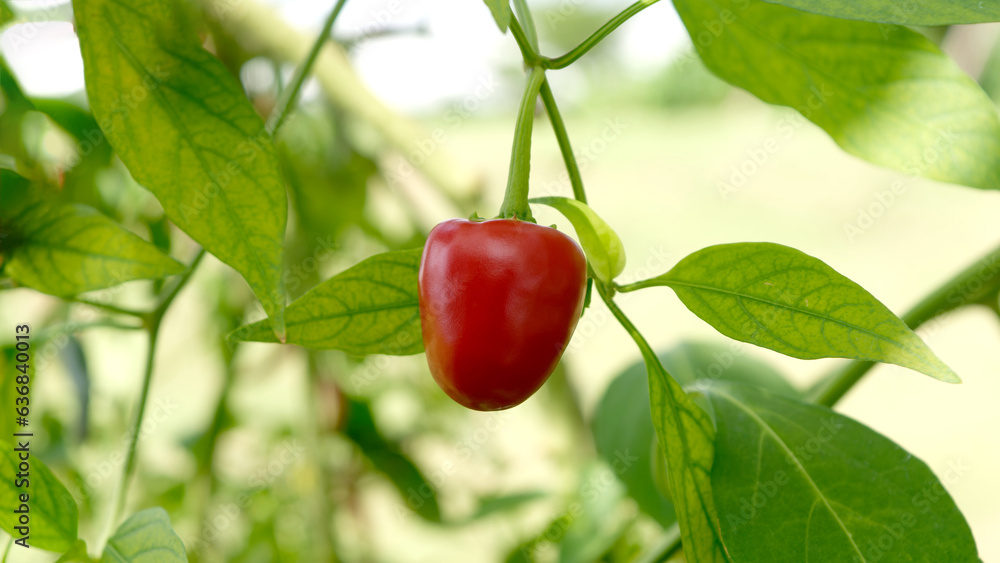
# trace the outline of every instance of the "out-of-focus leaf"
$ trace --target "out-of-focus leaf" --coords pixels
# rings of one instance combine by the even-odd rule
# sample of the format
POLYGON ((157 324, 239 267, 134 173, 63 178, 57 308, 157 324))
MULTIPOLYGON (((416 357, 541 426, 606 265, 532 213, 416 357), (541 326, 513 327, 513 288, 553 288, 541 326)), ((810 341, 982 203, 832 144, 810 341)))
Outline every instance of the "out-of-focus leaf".
POLYGON ((64 174, 60 196, 67 201, 84 204, 110 214, 112 210, 106 206, 97 188, 97 178, 99 173, 111 165, 113 152, 97 122, 89 112, 72 103, 57 99, 34 99, 33 103, 37 111, 44 113, 58 126, 71 136, 74 142, 68 164, 70 168, 64 174))
POLYGON ((715 463, 712 468, 712 484, 726 545, 735 561, 801 562, 811 560, 836 561, 978 561, 977 549, 968 524, 937 478, 924 463, 888 439, 861 424, 828 409, 740 384, 716 382, 701 389, 713 406, 717 427, 715 463))
POLYGON ((386 440, 377 429, 368 403, 358 399, 349 399, 346 424, 344 430, 345 435, 355 443, 378 470, 386 476, 399 492, 406 507, 398 506, 396 512, 401 515, 406 515, 410 509, 429 522, 442 523, 436 490, 416 466, 401 450, 398 444, 386 440))
MULTIPOLYGON (((772 392, 791 397, 800 397, 802 393, 792 386, 785 376, 768 364, 757 360, 745 354, 746 344, 732 343, 725 345, 707 342, 687 341, 679 344, 667 352, 659 355, 660 361, 670 374, 683 386, 687 388, 699 380, 719 380, 740 382, 767 389, 772 392)), ((641 363, 635 366, 642 369, 641 363)))
POLYGON ((629 522, 629 517, 621 511, 625 488, 613 477, 612 469, 603 463, 591 463, 581 469, 578 489, 561 512, 554 517, 545 528, 534 537, 523 542, 511 550, 505 559, 507 563, 532 563, 539 560, 550 561, 552 552, 558 552, 560 563, 588 563, 601 560, 602 556, 609 551, 625 530, 629 522))
POLYGON ((84 64, 88 98, 103 132, 134 178, 153 192, 172 221, 212 254, 241 273, 264 306, 273 330, 283 339, 285 296, 282 282, 283 248, 287 215, 287 199, 270 136, 237 81, 215 57, 203 49, 196 29, 187 23, 177 3, 167 0, 139 0, 123 3, 112 0, 76 0, 73 5, 84 64))
POLYGON ((375 162, 352 149, 338 134, 334 120, 328 111, 291 120, 284 125, 278 137, 278 155, 290 189, 291 199, 299 225, 310 237, 337 237, 344 228, 361 220, 366 199, 368 179, 378 172, 375 162))
MULTIPOLYGON (((0 349, 0 371, 3 375, 0 379, 0 405, 15 405, 15 400, 18 396, 16 388, 16 375, 22 375, 19 370, 16 374, 17 365, 25 365, 29 379, 34 377, 36 363, 18 364, 15 361, 16 350, 11 346, 0 349)), ((16 416, 0 416, 0 437, 5 439, 12 436, 16 432, 20 432, 16 423, 16 416)), ((33 340, 33 345, 38 345, 33 340)))
POLYGON ((639 284, 643 286, 669 286, 693 313, 728 337, 771 349, 796 358, 809 359, 834 357, 884 362, 909 368, 945 382, 956 383, 961 381, 905 323, 867 291, 820 260, 795 249, 774 243, 734 243, 707 247, 684 258, 667 273, 639 284))
POLYGON ((1000 40, 994 44, 994 45, 988 58, 980 74, 979 82, 984 91, 988 94, 995 104, 1000 104, 1000 40))
POLYGON ((94 560, 88 555, 86 542, 78 539, 71 549, 62 555, 55 563, 94 563, 94 560))
MULTIPOLYGON (((317 286, 289 305, 287 312, 287 343, 318 349, 337 349, 358 355, 374 354, 409 355, 423 352, 418 302, 417 278, 422 248, 379 254, 369 258, 317 286)), ((233 341, 277 342, 264 320, 237 329, 228 337, 233 341)))
MULTIPOLYGON (((971 78, 925 37, 905 27, 831 18, 754 0, 674 0, 674 4, 706 65, 721 78, 756 95, 766 102, 792 107, 825 130, 845 151, 874 163, 909 174, 985 189, 1000 189, 1000 119, 993 104, 971 78)), ((864 2, 852 2, 843 6, 867 6, 864 2)))
POLYGON ((78 339, 71 334, 66 336, 66 346, 61 349, 61 358, 73 384, 79 401, 80 411, 76 427, 76 441, 81 442, 86 438, 89 418, 90 378, 85 353, 78 339))
POLYGON ((529 491, 527 492, 515 493, 507 495, 481 497, 479 500, 479 505, 476 511, 467 519, 461 523, 469 523, 499 513, 511 511, 540 499, 546 498, 548 494, 542 491, 529 491))
POLYGON ((801 10, 838 18, 914 26, 942 26, 958 24, 968 24, 1000 21, 1000 4, 975 0, 944 0, 901 2, 897 0, 867 0, 863 2, 854 2, 847 0, 764 0, 770 3, 783 5, 801 10))
POLYGON ((585 468, 578 497, 571 502, 571 513, 577 515, 565 529, 559 542, 559 563, 588 563, 599 560, 613 545, 625 530, 629 520, 622 517, 620 510, 625 491, 623 486, 608 474, 613 470, 603 464, 594 464, 585 468))
POLYGON ((184 266, 160 252, 154 247, 91 208, 77 204, 64 204, 46 196, 10 171, 2 170, 1 175, 0 198, 4 203, 0 216, 3 229, 0 249, 6 274, 22 284, 42 292, 60 296, 69 296, 92 290, 110 287, 129 280, 162 277, 183 272, 184 266))
POLYGON ((15 15, 5 0, 0 0, 0 27, 4 26, 15 19, 15 15))
POLYGON ((135 513, 123 522, 109 539, 102 556, 101 563, 188 563, 184 545, 172 528, 167 512, 158 506, 135 513))
POLYGON ((640 509, 666 528, 676 521, 673 504, 658 494, 651 470, 651 447, 655 434, 649 407, 649 389, 645 365, 640 363, 630 367, 612 381, 599 403, 591 423, 597 453, 615 470, 616 477, 625 484, 628 493, 638 504, 640 509))
MULTIPOLYGON (((28 535, 27 541, 30 546, 61 553, 71 548, 77 538, 78 509, 73 497, 42 461, 21 449, 25 442, 18 442, 19 437, 12 436, 13 444, 5 438, 0 443, 0 506, 5 507, 0 513, 0 527, 16 539, 28 535), (27 512, 30 518, 27 535, 20 533, 15 527, 24 526, 18 522, 22 512, 27 512), (25 462, 29 465, 27 480, 21 485, 22 478, 15 477, 19 472, 24 473, 18 465, 25 462), (29 495, 27 502, 22 502, 21 497, 25 494, 29 495)), ((31 438, 20 438, 27 441, 31 438)))
POLYGON ((2 93, 3 110, 0 114, 0 151, 10 155, 28 165, 32 164, 29 153, 24 146, 23 119, 26 113, 34 109, 32 102, 25 96, 16 79, 4 59, 0 56, 0 93, 2 93))
POLYGON ((484 0, 490 11, 494 20, 502 32, 506 33, 509 25, 512 13, 510 5, 510 0, 484 0))

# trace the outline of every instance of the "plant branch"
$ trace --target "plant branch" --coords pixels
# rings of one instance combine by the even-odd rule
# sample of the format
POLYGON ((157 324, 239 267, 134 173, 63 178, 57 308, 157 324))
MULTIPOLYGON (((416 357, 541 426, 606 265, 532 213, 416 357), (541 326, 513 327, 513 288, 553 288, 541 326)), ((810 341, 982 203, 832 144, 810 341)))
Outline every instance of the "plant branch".
POLYGON ((521 26, 516 17, 512 17, 510 21, 509 27, 522 55, 524 61, 529 67, 538 66, 542 63, 542 58, 531 44, 524 30, 521 26))
POLYGON ((39 337, 39 341, 46 341, 57 335, 75 333, 79 331, 91 328, 110 328, 122 330, 141 330, 145 327, 141 325, 131 325, 125 324, 109 319, 103 319, 92 322, 82 323, 77 323, 71 321, 44 328, 39 337))
POLYGON ((566 166, 575 199, 583 203, 587 203, 586 196, 579 167, 574 155, 566 127, 558 108, 547 79, 542 84, 540 91, 542 100, 556 136, 562 156, 566 166))
POLYGON ((654 4, 659 0, 639 0, 614 17, 591 35, 575 48, 560 57, 542 59, 542 65, 548 69, 559 69, 567 67, 589 51, 607 36, 633 16, 649 6, 654 4))
POLYGON ((544 70, 538 67, 531 67, 522 99, 515 128, 507 187, 499 216, 506 218, 516 218, 527 221, 534 221, 528 204, 531 140, 535 107, 541 86, 545 78, 544 70))
MULTIPOLYGON (((997 247, 932 292, 906 313, 900 317, 911 329, 915 329, 927 322, 948 312, 970 304, 983 304, 989 306, 991 301, 995 301, 1000 290, 1000 247, 997 247)), ((855 360, 821 380, 810 393, 810 397, 818 404, 831 407, 835 404, 875 366, 874 362, 855 360)))
POLYGON ((149 394, 152 379, 157 341, 162 321, 169 307, 188 281, 205 254, 205 249, 200 249, 198 253, 186 271, 156 309, 146 320, 146 324, 149 335, 149 342, 140 397, 136 416, 130 437, 129 446, 121 481, 119 487, 117 499, 111 521, 112 528, 114 528, 121 516, 125 507, 128 489, 135 466, 135 461, 141 426, 149 394))
POLYGON ((627 317, 614 301, 612 291, 601 281, 594 279, 594 286, 598 293, 613 315, 634 340, 640 349, 644 358, 649 357, 655 358, 656 355, 652 348, 638 330, 627 317))
POLYGON ((275 108, 268 118, 265 129, 269 136, 274 136, 290 112, 303 85, 317 59, 323 47, 329 38, 335 22, 347 0, 338 0, 324 24, 305 60, 296 70, 290 87, 284 90, 275 108))
POLYGON ((175 285, 154 311, 153 316, 159 321, 163 316, 168 308, 189 280, 198 265, 205 256, 206 252, 202 247, 198 252, 188 268, 175 285))
POLYGON ((519 20, 523 21, 524 31, 525 38, 535 53, 539 53, 539 47, 536 29, 532 15, 528 6, 526 0, 513 0, 513 5, 516 16, 511 18, 512 21, 519 20))
POLYGON ((132 316, 141 319, 146 319, 148 313, 120 307, 111 304, 94 301, 83 298, 73 298, 71 301, 75 303, 86 305, 101 309, 115 314, 132 316))

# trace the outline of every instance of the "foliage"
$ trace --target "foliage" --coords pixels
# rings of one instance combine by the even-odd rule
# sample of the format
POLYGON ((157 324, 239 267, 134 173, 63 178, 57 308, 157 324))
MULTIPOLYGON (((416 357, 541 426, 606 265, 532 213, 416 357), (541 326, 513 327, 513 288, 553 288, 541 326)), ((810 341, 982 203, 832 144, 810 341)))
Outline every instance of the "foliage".
MULTIPOLYGON (((1000 314, 1000 250, 995 250, 933 291, 902 317, 819 258, 770 242, 735 242, 694 249, 661 274, 627 284, 616 281, 626 268, 625 243, 586 197, 583 172, 548 76, 575 63, 656 0, 639 0, 578 41, 562 30, 537 29, 527 1, 487 0, 476 8, 519 48, 527 74, 515 125, 506 193, 498 217, 534 222, 531 204, 549 205, 568 219, 588 259, 588 299, 597 296, 638 347, 642 360, 615 377, 591 417, 582 414, 568 379, 558 373, 539 399, 572 437, 575 456, 566 491, 498 490, 488 482, 455 484, 453 459, 483 459, 477 441, 453 434, 456 420, 481 422, 490 433, 507 418, 461 418, 410 356, 423 353, 418 277, 427 227, 407 191, 413 181, 386 172, 383 164, 403 152, 440 198, 467 213, 482 211, 483 199, 459 196, 443 156, 413 152, 430 139, 363 89, 333 28, 344 2, 337 2, 308 55, 302 39, 275 32, 276 16, 252 2, 76 0, 71 4, 86 77, 86 100, 33 98, 0 59, 0 283, 5 299, 38 299, 40 314, 22 331, 2 334, 0 530, 20 539, 21 473, 30 468, 30 544, 65 562, 166 561, 374 560, 364 534, 382 524, 365 514, 371 498, 389 499, 402 522, 414 515, 429 536, 476 528, 478 521, 518 517, 526 507, 557 506, 556 518, 532 519, 497 541, 510 560, 594 561, 661 561, 682 551, 690 563, 768 561, 977 561, 977 548, 968 523, 931 468, 899 445, 831 407, 878 362, 902 366, 950 384, 961 380, 914 331, 921 325, 960 307, 985 305, 1000 314), (197 274, 202 320, 183 346, 208 343, 219 364, 204 371, 218 390, 209 416, 182 445, 184 474, 172 474, 156 463, 168 455, 143 442, 165 405, 156 402, 162 328, 180 325, 172 306, 197 274), (668 286, 688 309, 738 347, 686 342, 659 354, 619 305, 623 293, 668 286), (146 362, 125 405, 115 393, 93 386, 87 359, 103 355, 78 334, 101 329, 139 337, 146 362), (300 409, 271 428, 238 391, 245 366, 272 349, 265 370, 301 373, 300 409), (553 127, 574 196, 530 198, 531 144, 540 106, 553 127), (744 343, 801 359, 840 358, 851 360, 804 393, 769 366, 741 356, 744 343), (273 68, 298 63, 292 83, 255 94, 237 78, 253 60, 273 68), (20 448, 10 406, 30 419, 32 453, 20 448), (49 402, 58 364, 63 365, 75 392, 49 402), (372 212, 372 200, 389 197, 406 212, 387 218, 372 212), (297 99, 311 72, 319 74, 323 100, 297 99), (428 443, 455 443, 440 465, 427 460, 428 443), (544 56, 540 48, 570 42, 562 56, 544 56), (259 468, 242 473, 232 467, 242 455, 259 468)), ((718 102, 736 86, 770 104, 791 107, 848 153, 896 172, 982 190, 1000 190, 1000 47, 994 49, 978 84, 916 27, 1000 21, 996 4, 953 0, 846 2, 830 0, 673 0, 696 50, 657 79, 692 84, 664 86, 654 99, 663 106, 718 102)), ((0 27, 20 25, 25 17, 0 0, 0 27)), ((550 8, 547 22, 575 17, 550 8)), ((631 200, 627 185, 613 196, 631 200)), ((64 18, 57 10, 34 18, 64 18)))

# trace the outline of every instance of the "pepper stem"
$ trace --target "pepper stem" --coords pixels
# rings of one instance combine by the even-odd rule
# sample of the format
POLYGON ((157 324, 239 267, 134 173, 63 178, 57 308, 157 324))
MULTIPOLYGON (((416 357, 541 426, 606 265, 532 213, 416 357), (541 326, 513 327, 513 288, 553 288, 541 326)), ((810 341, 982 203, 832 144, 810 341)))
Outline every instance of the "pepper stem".
POLYGON ((528 75, 528 79, 521 102, 515 129, 508 180, 505 196, 498 217, 513 218, 534 222, 528 203, 531 138, 535 107, 541 86, 545 79, 544 70, 538 67, 532 67, 528 75))

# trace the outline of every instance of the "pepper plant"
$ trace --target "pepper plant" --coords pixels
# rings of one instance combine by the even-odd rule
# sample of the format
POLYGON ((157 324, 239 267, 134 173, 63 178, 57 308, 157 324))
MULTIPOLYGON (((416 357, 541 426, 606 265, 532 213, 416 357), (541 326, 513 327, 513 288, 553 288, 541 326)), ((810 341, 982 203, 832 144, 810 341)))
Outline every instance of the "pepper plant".
MULTIPOLYGON (((1000 315, 1000 248, 989 252, 898 317, 870 293, 819 258, 781 244, 739 241, 696 249, 658 276, 630 283, 616 281, 626 267, 625 243, 587 202, 582 173, 548 76, 571 65, 656 0, 633 3, 561 57, 543 55, 527 0, 485 0, 500 31, 512 37, 522 56, 526 79, 515 123, 506 190, 501 208, 443 222, 427 236, 368 257, 325 280, 284 270, 289 256, 302 248, 286 238, 289 199, 303 233, 336 232, 328 218, 363 200, 365 183, 378 167, 357 148, 334 132, 333 150, 308 161, 289 139, 325 135, 293 111, 304 82, 324 56, 333 71, 318 78, 338 101, 327 117, 361 116, 405 152, 414 143, 385 119, 384 107, 349 89, 357 79, 328 43, 345 0, 337 1, 312 47, 257 41, 272 21, 240 3, 162 0, 73 0, 73 15, 83 59, 89 109, 29 98, 4 67, 3 166, 0 193, 0 253, 5 283, 65 299, 66 309, 30 331, 37 346, 91 328, 143 332, 147 339, 146 364, 114 493, 104 509, 70 491, 42 461, 31 456, 30 538, 16 510, 19 500, 17 430, 4 413, 0 527, 11 536, 3 560, 19 560, 20 541, 62 555, 59 561, 129 561, 212 560, 203 540, 182 542, 163 507, 133 511, 129 500, 150 394, 158 337, 175 300, 208 254, 243 278, 267 318, 236 326, 252 304, 221 291, 217 298, 228 322, 215 328, 226 363, 226 390, 234 377, 233 357, 245 341, 304 346, 311 371, 318 371, 316 350, 337 350, 353 357, 426 354, 430 372, 446 394, 469 408, 492 411, 514 407, 538 390, 553 373, 579 319, 596 306, 605 306, 637 346, 645 367, 626 371, 612 383, 593 418, 596 452, 613 464, 621 446, 630 444, 648 466, 621 477, 627 492, 662 529, 660 540, 636 553, 599 550, 563 560, 663 561, 682 552, 689 563, 768 561, 978 561, 977 549, 967 521, 928 466, 886 437, 832 409, 879 361, 951 384, 962 381, 913 330, 958 307, 987 306, 1000 315), (691 344, 659 355, 615 301, 619 294, 668 287, 692 313, 730 339, 800 359, 845 358, 850 361, 803 392, 769 369, 741 360, 727 370, 706 370, 713 350, 691 344), (539 101, 558 142, 573 193, 531 198, 531 142, 539 101), (23 115, 39 112, 77 139, 80 154, 61 177, 43 169, 19 136, 23 115), (94 188, 95 169, 110 166, 115 157, 161 206, 139 221, 149 236, 139 237, 113 202, 94 188), (278 100, 254 105, 230 70, 249 59, 255 48, 274 59, 302 60, 278 100), (82 294, 139 279, 153 280, 153 306, 140 310, 82 294), (340 163, 322 170, 339 191, 318 200, 296 179, 309 165, 340 163), (534 220, 531 205, 551 207, 566 216, 578 240, 534 220), (110 526, 96 547, 80 540, 81 515, 104 514, 110 526), (69 308, 101 311, 87 323, 67 320, 69 308), (204 22, 212 51, 193 22, 204 22)), ((846 152, 886 168, 971 188, 1000 190, 1000 118, 988 95, 923 33, 927 27, 1000 21, 997 3, 957 0, 839 2, 828 0, 673 0, 701 60, 717 76, 766 102, 795 109, 829 135, 846 152)), ((396 443, 382 435, 366 401, 318 379, 309 384, 338 418, 314 423, 344 434, 403 494, 432 486, 396 443)), ((3 356, 3 412, 35 380, 34 365, 13 340, 3 356)), ((212 495, 221 486, 212 475, 218 434, 233 426, 224 391, 210 428, 192 446, 212 495)), ((410 507, 430 523, 444 521, 432 491, 410 507)), ((536 560, 540 535, 512 548, 509 561, 536 560)), ((337 560, 335 542, 316 547, 311 560, 337 560)), ((439 185, 450 181, 437 160, 422 169, 439 185)), ((504 499, 509 506, 532 500, 529 496, 504 499)), ((388 240, 375 226, 365 226, 375 239, 388 240)), ((331 511, 320 511, 328 538, 331 511)), ((15 20, 3 2, 3 25, 15 20)))

